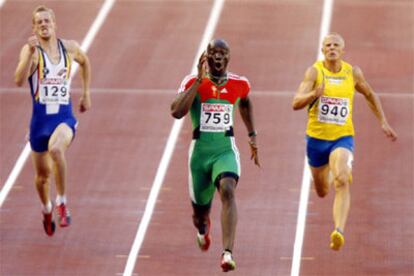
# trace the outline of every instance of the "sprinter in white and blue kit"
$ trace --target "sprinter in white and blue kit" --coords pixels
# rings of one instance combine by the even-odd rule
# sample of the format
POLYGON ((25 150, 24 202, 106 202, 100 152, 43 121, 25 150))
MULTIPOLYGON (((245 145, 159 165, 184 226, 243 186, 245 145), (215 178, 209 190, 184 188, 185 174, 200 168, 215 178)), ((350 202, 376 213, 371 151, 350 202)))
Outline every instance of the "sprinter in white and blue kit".
POLYGON ((80 111, 84 112, 90 109, 91 103, 89 88, 91 71, 88 57, 81 49, 76 41, 59 39, 56 35, 56 22, 53 10, 45 6, 37 6, 32 13, 32 23, 33 35, 28 38, 27 42, 21 49, 19 60, 15 73, 15 81, 18 86, 22 86, 25 80, 28 79, 31 91, 33 106, 29 138, 32 151, 32 158, 35 170, 35 185, 43 207, 43 226, 47 235, 52 236, 56 229, 53 213, 55 207, 58 218, 58 222, 61 227, 68 227, 71 223, 71 217, 67 207, 66 190, 67 174, 65 152, 71 143, 76 133, 77 121, 72 111, 72 104, 70 94, 70 90, 72 62, 76 61, 79 65, 83 91, 79 104, 80 111), (49 192, 52 172, 54 174, 57 194, 55 205, 51 201, 49 192))

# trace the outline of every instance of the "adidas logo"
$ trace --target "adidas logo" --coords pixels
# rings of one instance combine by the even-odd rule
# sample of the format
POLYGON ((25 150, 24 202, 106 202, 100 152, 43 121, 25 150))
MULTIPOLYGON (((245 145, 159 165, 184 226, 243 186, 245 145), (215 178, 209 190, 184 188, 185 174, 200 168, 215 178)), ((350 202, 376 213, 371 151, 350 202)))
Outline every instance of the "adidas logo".
POLYGON ((228 93, 227 89, 226 88, 222 88, 224 89, 220 90, 220 93, 228 93))

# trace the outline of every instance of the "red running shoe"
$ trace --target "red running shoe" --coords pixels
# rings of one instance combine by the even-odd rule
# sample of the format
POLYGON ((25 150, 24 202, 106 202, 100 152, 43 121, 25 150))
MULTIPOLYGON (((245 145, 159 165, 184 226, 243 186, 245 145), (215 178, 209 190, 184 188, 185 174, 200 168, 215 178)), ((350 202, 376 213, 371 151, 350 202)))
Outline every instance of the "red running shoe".
POLYGON ((46 214, 42 212, 43 214, 43 223, 44 229, 46 233, 48 236, 52 236, 54 234, 56 227, 55 222, 53 218, 53 208, 52 211, 50 213, 46 214))
POLYGON ((61 203, 63 204, 57 205, 57 211, 58 219, 60 227, 66 227, 70 225, 71 223, 71 218, 70 213, 65 204, 61 203))
POLYGON ((197 232, 197 243, 199 247, 202 251, 206 251, 208 250, 211 243, 210 226, 211 222, 209 217, 208 222, 206 232, 205 234, 199 234, 201 233, 197 232))
POLYGON ((236 266, 236 264, 232 256, 232 253, 228 251, 224 251, 222 255, 221 263, 221 267, 223 272, 227 272, 230 271, 235 270, 236 266))

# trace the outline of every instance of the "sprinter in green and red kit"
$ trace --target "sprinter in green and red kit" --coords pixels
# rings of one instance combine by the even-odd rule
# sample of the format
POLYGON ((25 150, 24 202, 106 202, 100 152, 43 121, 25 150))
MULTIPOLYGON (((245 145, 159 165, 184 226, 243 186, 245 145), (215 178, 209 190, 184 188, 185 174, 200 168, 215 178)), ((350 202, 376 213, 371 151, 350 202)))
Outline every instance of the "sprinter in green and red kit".
POLYGON ((185 77, 180 87, 179 92, 171 106, 171 115, 179 120, 190 111, 193 131, 193 138, 189 151, 189 187, 193 210, 193 222, 198 231, 197 236, 197 243, 202 251, 207 251, 211 243, 210 226, 210 220, 209 216, 216 187, 219 192, 222 204, 221 218, 223 251, 221 259, 221 266, 224 272, 233 270, 237 267, 232 255, 237 221, 237 211, 234 192, 240 175, 240 162, 239 153, 234 140, 233 122, 234 110, 238 107, 250 139, 249 143, 251 151, 251 157, 259 167, 259 162, 256 141, 256 132, 254 126, 252 114, 252 106, 248 96, 250 85, 246 78, 227 72, 227 67, 230 55, 230 50, 227 42, 221 39, 216 39, 209 43, 206 51, 201 55, 198 65, 198 74, 185 77))

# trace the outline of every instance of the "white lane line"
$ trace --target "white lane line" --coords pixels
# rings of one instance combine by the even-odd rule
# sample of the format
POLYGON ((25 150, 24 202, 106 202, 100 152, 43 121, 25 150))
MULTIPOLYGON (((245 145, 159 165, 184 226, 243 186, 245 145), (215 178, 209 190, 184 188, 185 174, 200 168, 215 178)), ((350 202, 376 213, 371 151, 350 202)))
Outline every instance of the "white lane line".
MULTIPOLYGON (((26 143, 25 147, 19 156, 10 174, 0 192, 0 208, 15 182, 21 171, 27 159, 31 152, 29 143, 26 143)), ((116 0, 106 0, 99 12, 96 18, 88 32, 81 45, 82 50, 87 51, 109 12, 116 0)), ((78 68, 77 64, 75 63, 71 76, 72 77, 74 76, 78 68)))
MULTIPOLYGON (((160 162, 152 186, 147 203, 145 207, 145 211, 140 223, 137 233, 130 252, 124 272, 123 276, 131 276, 134 268, 139 251, 141 247, 155 206, 157 197, 163 182, 177 140, 184 121, 184 119, 176 120, 175 119, 172 127, 160 162)), ((192 74, 196 73, 199 56, 206 48, 208 43, 212 38, 222 10, 225 0, 215 0, 201 41, 192 66, 192 74)))
MULTIPOLYGON (((306 156, 305 157, 304 166, 299 206, 295 238, 293 255, 291 271, 291 276, 299 276, 303 243, 306 221, 307 210, 311 179, 311 175, 306 156)), ((321 19, 317 60, 324 58, 320 50, 320 46, 324 37, 328 34, 330 26, 333 6, 333 0, 325 0, 323 5, 322 20, 321 19)))
MULTIPOLYGON (((83 51, 87 52, 91 45, 95 37, 103 24, 105 20, 112 8, 116 0, 106 0, 104 4, 102 6, 99 12, 97 17, 95 19, 88 32, 82 43, 81 48, 83 51)), ((77 71, 78 67, 79 67, 77 63, 75 63, 73 67, 72 75, 71 76, 73 77, 77 71)))
POLYGON ((19 156, 16 162, 14 167, 11 172, 8 178, 2 188, 0 192, 0 209, 8 194, 13 186, 15 182, 29 155, 31 151, 30 144, 28 143, 27 142, 23 150, 19 156))

